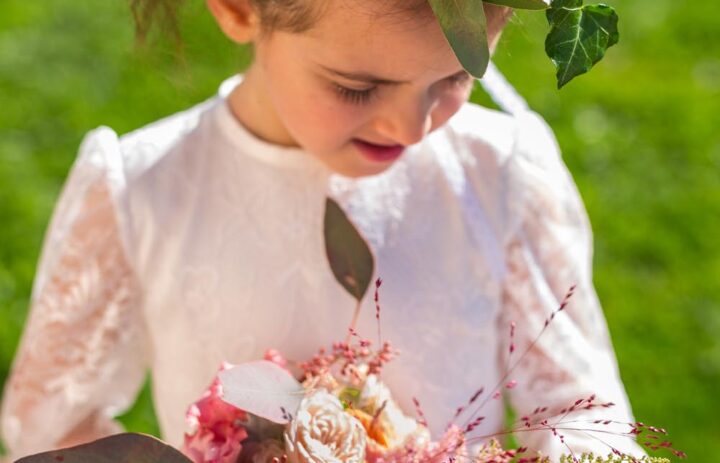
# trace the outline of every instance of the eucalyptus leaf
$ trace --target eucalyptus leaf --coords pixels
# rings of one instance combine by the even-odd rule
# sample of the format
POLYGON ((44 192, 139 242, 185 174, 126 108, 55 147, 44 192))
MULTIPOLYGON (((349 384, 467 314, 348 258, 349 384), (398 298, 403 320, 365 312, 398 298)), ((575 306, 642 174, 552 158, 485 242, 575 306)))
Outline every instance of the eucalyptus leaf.
POLYGON ((550 4, 550 0, 484 0, 485 3, 493 4, 510 7, 517 9, 532 10, 543 10, 548 8, 550 4))
POLYGON ((97 440, 93 442, 70 448, 52 451, 22 458, 15 463, 56 463, 60 462, 67 463, 193 463, 186 457, 174 448, 151 436, 131 433, 124 433, 97 440))
POLYGON ((480 78, 484 75, 489 63, 490 55, 487 37, 487 25, 483 7, 483 2, 479 0, 429 0, 430 5, 442 29, 445 36, 458 59, 465 70, 476 78, 480 78))
POLYGON ((288 371, 272 362, 261 360, 238 365, 218 373, 223 389, 223 401, 249 413, 266 419, 275 423, 286 424, 289 420, 289 415, 295 415, 304 396, 304 390, 302 386, 288 371))
POLYGON ((619 41, 618 22, 618 16, 613 8, 604 4, 584 5, 582 0, 553 0, 550 8, 546 13, 551 29, 545 43, 546 52, 557 67, 557 84, 559 89, 575 77, 587 72, 599 61, 603 58, 607 49, 619 41))
POLYGON ((327 198, 324 222, 324 235, 326 252, 331 269, 336 279, 357 301, 361 302, 371 282, 374 269, 374 258, 365 240, 349 219, 340 206, 332 198, 327 198))

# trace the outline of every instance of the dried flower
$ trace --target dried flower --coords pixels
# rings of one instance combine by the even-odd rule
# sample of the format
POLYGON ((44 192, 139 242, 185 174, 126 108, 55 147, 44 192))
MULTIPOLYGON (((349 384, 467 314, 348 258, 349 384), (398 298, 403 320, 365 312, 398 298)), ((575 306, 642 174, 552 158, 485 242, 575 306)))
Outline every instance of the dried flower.
MULTIPOLYGON (((409 442, 402 448, 388 452, 384 455, 379 456, 373 460, 367 459, 372 463, 450 463, 458 461, 468 461, 464 438, 464 433, 456 426, 451 426, 439 442, 427 442, 427 441, 415 443, 409 442)), ((479 461, 476 463, 488 463, 479 461)))

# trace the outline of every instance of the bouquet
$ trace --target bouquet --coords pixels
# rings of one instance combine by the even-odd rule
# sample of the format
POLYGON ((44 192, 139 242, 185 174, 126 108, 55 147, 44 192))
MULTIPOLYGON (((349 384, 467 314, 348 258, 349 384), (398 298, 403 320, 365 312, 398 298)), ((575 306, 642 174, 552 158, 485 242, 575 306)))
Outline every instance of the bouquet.
MULTIPOLYGON (((325 217, 325 239, 327 256, 336 279, 359 302, 345 340, 319 350, 312 358, 301 362, 289 362, 282 353, 271 349, 266 352, 264 359, 234 366, 226 363, 201 398, 189 407, 186 414, 187 430, 181 452, 152 437, 136 434, 121 434, 72 448, 53 451, 20 459, 19 463, 102 463, 106 462, 183 463, 443 463, 463 462, 484 463, 510 463, 551 462, 546 458, 525 448, 504 449, 498 438, 516 432, 550 432, 569 450, 560 462, 669 462, 665 459, 627 455, 608 444, 608 456, 578 455, 564 442, 563 431, 580 429, 601 441, 604 434, 619 433, 601 428, 618 422, 600 419, 588 423, 573 417, 576 413, 596 408, 610 408, 614 404, 600 402, 593 396, 578 399, 560 411, 539 407, 531 414, 520 418, 515 428, 491 436, 467 437, 483 422, 482 409, 490 400, 501 400, 503 389, 512 389, 518 384, 510 378, 513 371, 551 325, 557 314, 565 309, 575 289, 571 287, 561 304, 548 318, 534 342, 525 347, 493 390, 478 389, 465 404, 460 406, 439 440, 432 440, 420 402, 413 397, 415 408, 412 415, 399 407, 392 392, 382 382, 382 368, 399 355, 390 342, 383 342, 380 327, 379 279, 373 284, 378 326, 378 344, 360 336, 355 329, 361 302, 371 285, 375 261, 365 241, 338 205, 328 198, 325 217)), ((619 434, 635 440, 651 450, 666 449, 676 457, 685 458, 684 453, 673 448, 665 430, 639 423, 626 423, 627 431, 619 434)), ((515 327, 513 322, 509 328, 511 355, 516 348, 513 342, 515 327)))
MULTIPOLYGON (((299 373, 293 374, 286 359, 276 350, 268 350, 264 360, 234 366, 223 364, 217 377, 201 399, 188 410, 187 419, 191 429, 185 436, 183 451, 195 463, 345 463, 550 462, 538 454, 531 454, 527 448, 503 449, 495 435, 482 444, 467 436, 484 420, 478 413, 487 401, 501 399, 501 389, 515 387, 516 383, 505 379, 494 391, 480 389, 460 408, 439 441, 432 441, 419 400, 413 399, 416 408, 412 417, 399 407, 390 391, 382 382, 382 367, 398 355, 388 341, 373 349, 371 340, 361 338, 351 326, 347 341, 334 343, 329 349, 321 348, 313 358, 295 365, 299 373), (454 421, 464 415, 464 425, 454 421)), ((561 419, 550 422, 547 408, 539 407, 532 415, 520 418, 518 432, 552 432, 561 442, 563 429, 581 429, 601 435, 596 426, 585 428, 573 417, 574 413, 598 407, 611 408, 613 403, 597 403, 595 395, 575 401, 559 412, 561 419)), ((685 457, 664 438, 665 430, 639 423, 628 423, 628 438, 642 436, 644 444, 651 449, 668 448, 675 456, 685 457)), ((670 460, 653 458, 635 458, 609 446, 610 454, 605 458, 589 455, 575 456, 570 446, 563 462, 666 462, 670 460)), ((556 314, 564 309, 573 292, 572 288, 557 312, 550 316, 546 327, 550 325, 556 314)), ((612 421, 594 420, 591 425, 610 425, 612 421)), ((379 279, 376 283, 375 301, 381 284, 379 279)), ((509 331, 513 336, 514 324, 509 331)))

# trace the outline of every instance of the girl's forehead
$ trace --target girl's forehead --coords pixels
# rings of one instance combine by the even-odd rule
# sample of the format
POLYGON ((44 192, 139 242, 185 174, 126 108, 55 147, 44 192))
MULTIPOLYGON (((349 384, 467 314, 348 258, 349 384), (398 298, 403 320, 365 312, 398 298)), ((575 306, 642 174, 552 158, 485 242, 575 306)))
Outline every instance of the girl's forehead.
POLYGON ((462 69, 431 10, 428 17, 427 12, 392 10, 388 6, 372 7, 379 1, 332 0, 313 28, 302 34, 303 49, 314 56, 315 60, 328 67, 348 69, 360 69, 397 80, 415 80, 422 74, 450 75, 462 69))
MULTIPOLYGON (((380 19, 393 17, 420 17, 432 15, 432 9, 429 4, 428 0, 321 0, 315 4, 320 6, 319 12, 348 12, 361 14, 369 17, 373 19, 380 19)), ((309 0, 314 2, 319 0, 309 0)))
POLYGON ((364 26, 372 28, 391 29, 402 29, 422 26, 437 22, 427 0, 327 0, 319 11, 319 20, 326 19, 328 24, 345 24, 352 23, 359 26, 364 26))

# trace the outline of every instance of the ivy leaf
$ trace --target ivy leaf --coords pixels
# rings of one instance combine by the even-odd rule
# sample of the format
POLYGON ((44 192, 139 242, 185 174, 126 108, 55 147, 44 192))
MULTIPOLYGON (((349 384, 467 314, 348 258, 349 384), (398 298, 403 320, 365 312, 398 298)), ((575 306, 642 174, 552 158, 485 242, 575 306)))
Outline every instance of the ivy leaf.
POLYGON ((476 78, 480 78, 484 75, 489 63, 490 55, 487 37, 487 25, 483 7, 483 2, 479 0, 429 0, 430 5, 442 29, 445 36, 458 59, 465 70, 476 78))
POLYGON ((68 463, 193 463, 176 449, 151 436, 131 433, 125 433, 104 438, 85 444, 65 449, 56 450, 22 458, 16 463, 55 463, 59 462, 68 463))
POLYGON ((603 4, 591 5, 583 5, 583 0, 553 0, 546 14, 551 30, 546 40, 545 45, 546 52, 555 64, 557 68, 557 76, 558 88, 562 87, 575 77, 589 71, 596 63, 602 59, 607 49, 619 41, 618 16, 613 8, 603 4))
POLYGON ((374 269, 374 258, 366 242, 341 208, 333 199, 327 197, 324 221, 324 232, 326 252, 330 266, 337 281, 360 303, 364 296, 371 282, 374 269))
POLYGON ((511 7, 516 9, 533 10, 543 10, 548 8, 550 4, 550 0, 484 0, 485 3, 489 3, 504 6, 511 7))

